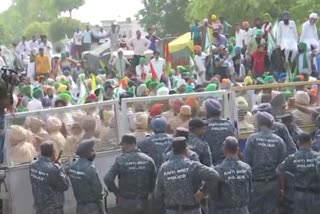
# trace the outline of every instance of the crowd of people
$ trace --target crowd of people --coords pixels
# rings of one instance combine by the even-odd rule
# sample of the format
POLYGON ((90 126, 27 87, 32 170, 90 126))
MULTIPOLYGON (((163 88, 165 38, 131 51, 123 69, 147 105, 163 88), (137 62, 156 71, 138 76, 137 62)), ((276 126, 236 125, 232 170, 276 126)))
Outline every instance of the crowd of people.
MULTIPOLYGON (((176 70, 170 69, 170 61, 161 57, 156 47, 158 39, 151 29, 147 38, 143 38, 140 31, 136 31, 136 37, 127 42, 126 47, 134 50, 134 58, 131 62, 123 56, 123 50, 116 44, 111 46, 118 54, 111 59, 112 71, 101 68, 96 75, 85 72, 82 64, 77 63, 73 70, 62 69, 65 64, 74 62, 65 51, 61 56, 57 72, 40 72, 50 61, 46 53, 46 46, 40 45, 35 61, 37 78, 26 78, 17 86, 13 95, 13 106, 20 112, 63 107, 106 100, 191 93, 189 97, 131 104, 123 116, 128 117, 129 134, 124 135, 120 143, 123 153, 115 162, 103 179, 110 192, 116 196, 118 208, 125 214, 152 213, 210 213, 238 213, 267 214, 281 213, 314 214, 319 210, 320 182, 320 145, 320 111, 318 105, 318 85, 289 88, 271 88, 239 92, 235 101, 238 117, 233 124, 224 113, 221 97, 213 95, 199 99, 194 93, 228 90, 235 86, 244 86, 292 81, 300 82, 318 79, 316 60, 319 41, 316 32, 317 14, 312 13, 304 25, 299 44, 298 35, 294 21, 290 20, 288 12, 284 12, 277 28, 277 46, 268 57, 267 47, 270 43, 272 27, 270 15, 265 14, 264 25, 258 18, 254 29, 246 21, 242 26, 235 24, 236 38, 229 37, 228 30, 231 26, 223 19, 212 16, 212 21, 205 20, 200 27, 197 21, 191 30, 194 43, 194 56, 189 66, 178 66, 176 70), (149 63, 143 53, 151 47, 155 50, 149 63), (248 139, 241 139, 240 133, 249 133, 248 139), (116 176, 120 182, 115 183, 116 176)), ((117 126, 115 108, 100 108, 90 107, 43 117, 27 117, 18 125, 11 125, 9 138, 10 148, 9 162, 16 164, 31 162, 30 175, 36 213, 63 213, 63 199, 63 193, 68 189, 70 180, 77 203, 77 213, 105 213, 102 206, 103 188, 93 163, 96 151, 103 151, 107 148, 118 146, 116 140, 117 126), (60 159, 61 154, 76 154, 76 158, 66 166, 61 167, 60 159)), ((75 39, 85 35, 77 28, 75 39)), ((118 29, 114 24, 114 33, 118 29)))

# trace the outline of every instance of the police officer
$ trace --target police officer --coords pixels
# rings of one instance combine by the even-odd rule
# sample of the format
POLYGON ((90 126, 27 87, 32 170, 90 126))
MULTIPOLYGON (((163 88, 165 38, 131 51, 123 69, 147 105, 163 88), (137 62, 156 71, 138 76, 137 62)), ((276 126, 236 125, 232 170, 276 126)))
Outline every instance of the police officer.
POLYGON ((281 121, 287 128, 292 138, 294 143, 295 143, 297 148, 298 148, 297 141, 298 143, 298 136, 303 132, 297 125, 294 119, 294 117, 292 113, 289 113, 285 114, 280 117, 281 121))
POLYGON ((295 184, 294 205, 294 209, 293 213, 298 214, 312 214, 319 213, 320 203, 320 185, 319 174, 317 173, 317 169, 319 158, 319 154, 311 149, 312 140, 309 134, 305 133, 301 133, 298 138, 298 141, 300 149, 297 153, 291 155, 282 162, 279 166, 277 170, 280 176, 281 180, 281 194, 284 195, 285 188, 283 188, 285 184, 284 173, 289 172, 295 176, 295 184))
POLYGON ((71 165, 68 171, 71 182, 73 189, 74 194, 77 202, 77 214, 85 214, 89 213, 94 214, 104 214, 102 199, 103 193, 102 185, 99 179, 97 171, 93 163, 96 154, 94 147, 95 143, 94 140, 84 140, 78 145, 77 152, 78 157, 71 165))
MULTIPOLYGON (((272 129, 273 133, 282 138, 286 146, 287 154, 287 156, 296 152, 297 150, 296 144, 294 142, 286 126, 282 123, 281 123, 274 121, 272 129)), ((254 109, 253 113, 258 112, 266 112, 270 114, 272 114, 272 105, 271 107, 270 103, 262 103, 254 109)))
POLYGON ((188 143, 188 148, 192 150, 198 154, 201 163, 207 166, 211 166, 212 164, 212 157, 211 153, 210 148, 207 142, 203 141, 202 138, 207 127, 207 124, 202 120, 198 118, 193 118, 189 123, 189 129, 190 131, 188 140, 187 145, 188 143))
POLYGON ((174 139, 172 144, 174 155, 171 159, 162 165, 159 171, 155 191, 155 197, 165 205, 166 214, 199 214, 201 213, 199 201, 197 200, 195 196, 200 188, 202 181, 206 181, 209 187, 214 187, 219 179, 218 173, 212 168, 207 167, 198 162, 192 161, 186 157, 187 139, 183 137, 178 137, 174 139))
POLYGON ((40 145, 40 149, 41 155, 31 163, 29 173, 30 171, 30 176, 32 191, 34 199, 34 206, 37 214, 63 214, 64 195, 64 191, 67 191, 69 184, 68 180, 66 176, 61 167, 54 162, 56 161, 54 149, 52 142, 45 142, 40 145))
MULTIPOLYGON (((178 127, 176 130, 175 137, 185 137, 188 141, 189 134, 189 130, 183 127, 178 127)), ((187 149, 186 155, 190 158, 190 160, 196 161, 200 161, 199 157, 197 153, 193 151, 188 148, 187 149)), ((168 148, 168 151, 170 148, 170 151, 165 154, 164 157, 164 161, 167 161, 174 155, 172 150, 172 146, 171 144, 168 148)))
POLYGON ((151 157, 154 161, 157 168, 158 170, 163 162, 163 158, 164 154, 168 152, 168 147, 171 145, 172 141, 172 137, 170 136, 166 133, 167 127, 167 120, 162 116, 156 116, 158 117, 154 117, 151 121, 151 127, 154 133, 151 137, 147 137, 144 141, 139 142, 138 147, 141 151, 151 157))
POLYGON ((221 116, 222 107, 219 101, 218 101, 214 99, 209 99, 204 102, 208 120, 207 121, 208 125, 204 135, 204 141, 207 142, 210 148, 212 155, 212 160, 214 165, 218 165, 217 164, 222 162, 224 158, 223 145, 222 145, 227 136, 235 136, 235 130, 233 125, 230 121, 226 119, 222 119, 221 116))
MULTIPOLYGON (((239 160, 239 145, 237 139, 233 137, 227 137, 224 143, 224 151, 226 158, 224 161, 215 168, 217 170, 221 177, 228 185, 232 194, 230 195, 228 200, 214 202, 214 210, 209 211, 212 214, 249 214, 248 208, 249 200, 252 188, 252 176, 251 167, 247 164, 239 160)), ((226 192, 223 189, 222 192, 226 192)))
POLYGON ((104 181, 109 190, 114 193, 117 199, 117 205, 122 213, 129 214, 143 214, 147 213, 148 199, 153 191, 156 178, 156 170, 154 160, 137 149, 135 136, 131 135, 124 135, 122 138, 121 143, 123 154, 117 158, 114 164, 104 178, 104 181), (115 183, 115 178, 118 176, 119 182, 119 187, 115 183))
POLYGON ((247 140, 246 147, 244 153, 245 161, 250 165, 252 169, 253 191, 252 198, 250 202, 249 209, 251 214, 267 214, 276 213, 277 204, 278 182, 276 174, 276 167, 282 162, 286 156, 286 148, 282 139, 278 136, 272 133, 271 129, 274 121, 274 119, 272 115, 266 112, 258 112, 256 116, 259 132, 252 134, 247 140))

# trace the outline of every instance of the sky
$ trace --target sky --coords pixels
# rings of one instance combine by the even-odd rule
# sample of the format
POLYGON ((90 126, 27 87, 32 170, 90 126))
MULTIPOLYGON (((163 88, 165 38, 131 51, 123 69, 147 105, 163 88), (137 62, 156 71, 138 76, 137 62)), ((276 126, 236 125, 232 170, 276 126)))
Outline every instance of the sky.
MULTIPOLYGON (((86 0, 86 4, 81 7, 77 10, 73 11, 73 17, 80 20, 84 22, 89 22, 92 24, 99 24, 99 21, 104 20, 115 20, 119 21, 124 20, 128 17, 132 17, 144 6, 141 4, 141 0, 86 0)), ((11 5, 11 0, 0 0, 0 12, 4 11, 11 5)))

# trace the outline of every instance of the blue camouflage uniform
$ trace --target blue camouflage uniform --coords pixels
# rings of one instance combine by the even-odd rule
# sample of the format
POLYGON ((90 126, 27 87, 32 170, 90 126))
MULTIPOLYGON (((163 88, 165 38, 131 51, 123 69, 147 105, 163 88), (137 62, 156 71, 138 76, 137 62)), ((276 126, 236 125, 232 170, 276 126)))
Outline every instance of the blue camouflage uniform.
POLYGON ((158 170, 163 162, 163 155, 167 153, 169 148, 171 145, 172 141, 172 137, 169 135, 165 133, 159 133, 147 138, 144 140, 138 143, 138 148, 144 153, 151 157, 154 161, 157 168, 158 170))
POLYGON ((37 214, 63 214, 64 195, 64 191, 68 190, 69 184, 68 179, 61 168, 52 162, 49 158, 42 156, 31 162, 30 169, 29 168, 32 191, 34 199, 34 206, 37 214))
POLYGON ((292 137, 289 132, 287 128, 284 124, 278 122, 274 122, 273 125, 272 129, 273 133, 283 139, 284 143, 285 143, 287 152, 287 156, 296 152, 297 150, 296 144, 294 142, 292 137))
POLYGON ((218 173, 212 168, 205 166, 198 162, 192 161, 184 155, 174 155, 171 159, 163 164, 160 169, 158 175, 155 191, 155 195, 156 199, 162 202, 165 206, 166 214, 201 214, 200 204, 195 201, 194 195, 199 189, 202 185, 202 181, 206 181, 209 187, 214 187, 219 178, 218 173))
POLYGON ((229 136, 235 136, 235 130, 233 125, 229 120, 218 118, 209 118, 207 121, 208 125, 207 129, 204 135, 204 141, 207 142, 210 148, 212 155, 212 160, 214 165, 216 165, 222 162, 225 158, 223 150, 223 143, 225 139, 229 136))
POLYGON ((253 192, 249 207, 250 213, 253 214, 272 214, 276 213, 277 207, 277 198, 279 186, 276 174, 276 169, 279 164, 285 159, 287 153, 286 151, 286 147, 282 139, 278 135, 273 134, 271 130, 264 130, 250 136, 247 140, 246 147, 244 153, 244 157, 246 162, 250 165, 252 169, 253 187, 253 192))
POLYGON ((201 163, 207 166, 211 166, 212 164, 212 155, 208 143, 204 141, 197 136, 193 133, 190 133, 188 139, 187 144, 188 148, 197 153, 199 157, 201 163))
POLYGON ((293 174, 295 178, 294 208, 294 214, 315 214, 320 212, 320 182, 319 175, 317 171, 317 167, 319 163, 320 154, 314 151, 310 148, 302 148, 296 153, 291 155, 282 162, 279 166, 279 171, 283 173, 288 172, 293 174))
POLYGON ((315 132, 314 139, 314 140, 312 144, 312 149, 315 151, 320 152, 320 131, 319 129, 315 132))
MULTIPOLYGON (((200 162, 200 161, 199 157, 197 153, 191 150, 188 150, 188 152, 187 156, 190 160, 200 162)), ((171 152, 167 152, 164 156, 163 159, 164 161, 168 161, 174 154, 173 155, 173 151, 169 151, 171 152)))
POLYGON ((210 210, 210 214, 249 214, 248 208, 249 200, 252 189, 252 176, 251 167, 247 164, 241 161, 237 158, 230 157, 225 159, 222 163, 215 167, 218 172, 220 176, 228 185, 230 189, 231 194, 228 200, 220 201, 213 201, 213 210, 210 210))
POLYGON ((92 162, 84 158, 77 158, 71 165, 68 172, 73 189, 74 194, 77 202, 77 214, 103 214, 104 212, 103 204, 102 200, 103 196, 103 192, 102 185, 99 179, 97 170, 96 169, 92 162))
POLYGON ((149 194, 153 193, 156 177, 156 170, 154 162, 150 157, 144 154, 137 149, 125 153, 117 158, 115 162, 109 171, 104 178, 104 181, 110 192, 113 192, 117 197, 119 196, 125 200, 117 206, 121 209, 122 213, 131 214, 145 213, 147 209, 148 205, 148 200, 149 194), (117 187, 115 183, 115 179, 118 175, 119 184, 117 187))

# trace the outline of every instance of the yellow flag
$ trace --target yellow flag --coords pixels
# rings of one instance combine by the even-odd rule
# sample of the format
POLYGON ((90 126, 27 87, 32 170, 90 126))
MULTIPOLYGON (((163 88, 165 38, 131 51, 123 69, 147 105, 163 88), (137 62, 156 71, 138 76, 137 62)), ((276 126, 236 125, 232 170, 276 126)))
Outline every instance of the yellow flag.
POLYGON ((106 66, 101 59, 100 61, 99 59, 100 66, 103 70, 106 66))
POLYGON ((95 91, 97 87, 96 82, 96 78, 94 74, 91 74, 91 84, 93 92, 95 91))

